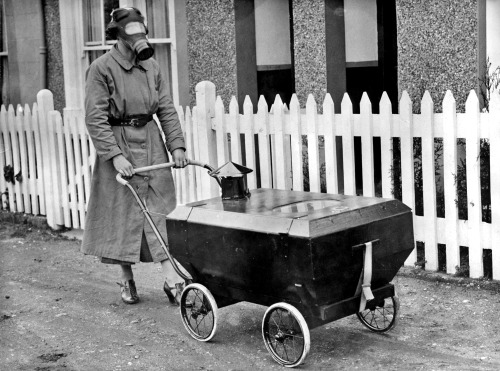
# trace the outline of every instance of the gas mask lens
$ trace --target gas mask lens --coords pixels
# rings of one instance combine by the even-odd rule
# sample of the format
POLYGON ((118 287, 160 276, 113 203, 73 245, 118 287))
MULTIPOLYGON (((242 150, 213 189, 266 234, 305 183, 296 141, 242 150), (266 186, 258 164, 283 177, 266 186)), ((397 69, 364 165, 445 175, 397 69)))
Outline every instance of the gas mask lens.
POLYGON ((146 34, 146 29, 144 24, 140 22, 131 22, 127 24, 126 23, 124 30, 127 35, 133 35, 143 33, 141 34, 146 34))

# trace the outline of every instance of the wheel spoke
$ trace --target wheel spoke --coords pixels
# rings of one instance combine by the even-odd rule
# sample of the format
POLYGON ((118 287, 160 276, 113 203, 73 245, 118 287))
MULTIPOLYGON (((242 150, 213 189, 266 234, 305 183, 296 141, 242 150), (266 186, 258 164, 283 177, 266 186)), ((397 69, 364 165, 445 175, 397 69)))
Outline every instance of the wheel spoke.
POLYGON ((362 312, 358 312, 357 315, 361 322, 367 327, 373 331, 378 332, 384 332, 390 330, 395 324, 397 316, 397 297, 391 297, 389 298, 385 298, 383 302, 379 303, 381 305, 377 305, 372 309, 367 309, 362 312))

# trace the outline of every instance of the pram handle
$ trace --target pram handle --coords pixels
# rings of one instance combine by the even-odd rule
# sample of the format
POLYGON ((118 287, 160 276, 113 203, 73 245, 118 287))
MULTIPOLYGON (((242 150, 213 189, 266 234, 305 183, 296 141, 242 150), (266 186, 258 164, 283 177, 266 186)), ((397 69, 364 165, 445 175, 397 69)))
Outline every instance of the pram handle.
MULTIPOLYGON (((140 207, 157 238, 162 248, 170 260, 175 271, 180 276, 188 283, 191 279, 181 271, 177 264, 177 263, 170 253, 167 245, 155 224, 151 217, 150 213, 134 188, 128 181, 122 177, 122 174, 118 173, 116 179, 119 183, 127 187, 132 193, 140 207)), ((175 167, 175 162, 169 162, 160 164, 137 168, 134 169, 134 175, 143 172, 165 168, 175 167)), ((187 159, 188 165, 194 165, 206 168, 209 172, 209 174, 215 178, 220 186, 220 182, 219 178, 212 174, 214 170, 210 165, 202 163, 201 162, 187 159)))
MULTIPOLYGON (((175 162, 169 162, 165 163, 136 168, 134 170, 134 174, 138 174, 142 172, 161 169, 166 168, 175 167, 175 162)), ((202 167, 206 169, 213 173, 214 169, 210 165, 203 163, 199 161, 188 159, 188 165, 193 165, 202 167)), ((122 174, 118 173, 116 176, 116 180, 123 185, 127 185, 128 181, 123 178, 122 174)), ((219 178, 215 177, 219 184, 220 184, 219 178)))

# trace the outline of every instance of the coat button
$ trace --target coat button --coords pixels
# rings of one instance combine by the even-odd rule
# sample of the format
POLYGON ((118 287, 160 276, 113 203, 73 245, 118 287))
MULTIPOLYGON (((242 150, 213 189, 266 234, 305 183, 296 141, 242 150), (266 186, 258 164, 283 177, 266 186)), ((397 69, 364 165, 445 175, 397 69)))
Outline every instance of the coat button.
POLYGON ((145 182, 149 181, 149 177, 144 177, 144 181, 147 181, 145 182))
POLYGON ((146 147, 146 144, 142 144, 141 147, 143 149, 147 148, 146 147))

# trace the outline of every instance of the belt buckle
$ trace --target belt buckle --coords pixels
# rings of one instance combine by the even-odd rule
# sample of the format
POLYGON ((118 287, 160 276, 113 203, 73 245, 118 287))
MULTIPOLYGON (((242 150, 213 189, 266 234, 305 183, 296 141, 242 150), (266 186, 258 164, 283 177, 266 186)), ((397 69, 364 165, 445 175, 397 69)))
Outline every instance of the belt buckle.
POLYGON ((130 121, 130 126, 134 127, 138 127, 139 125, 139 120, 135 118, 132 118, 130 121))

